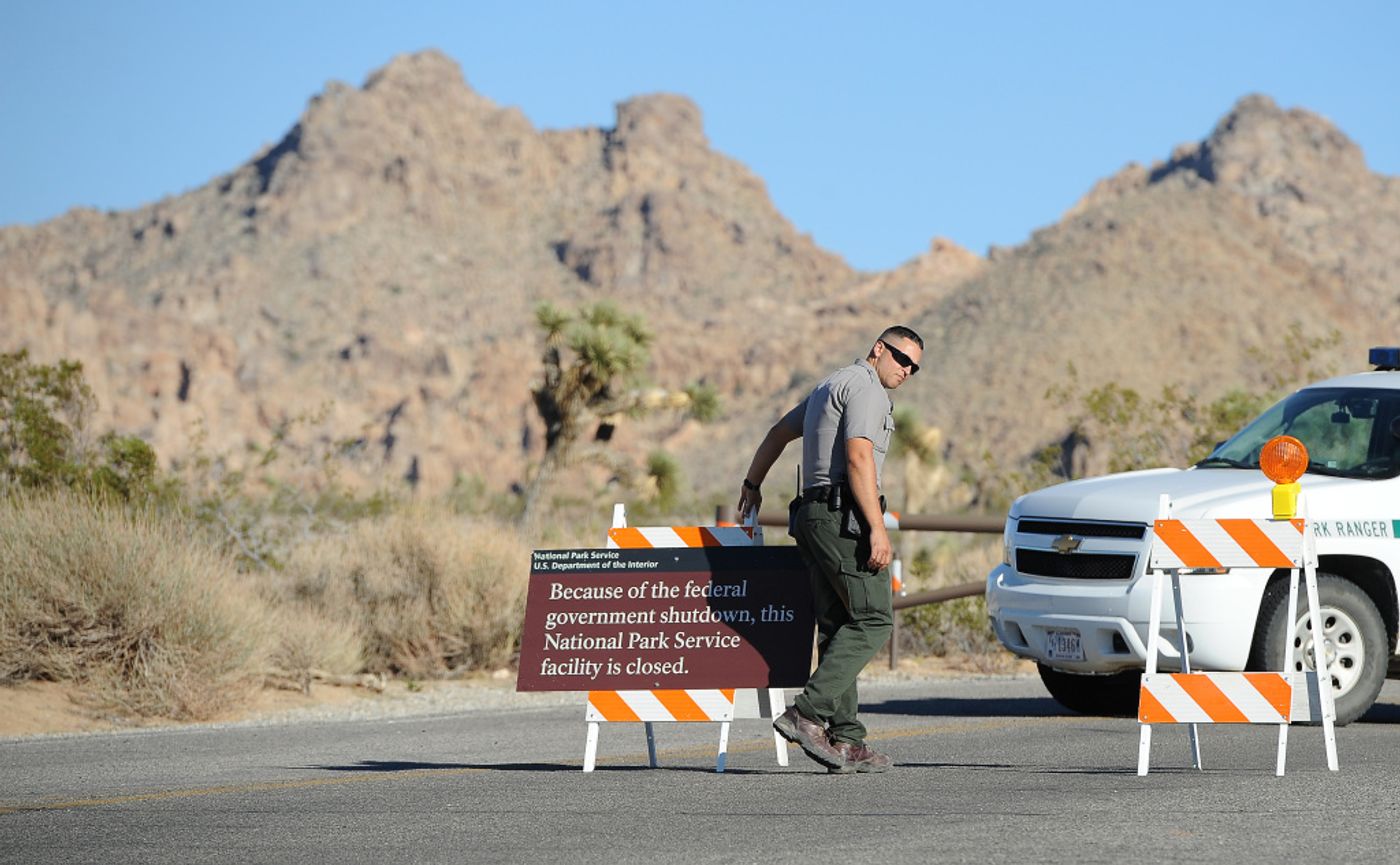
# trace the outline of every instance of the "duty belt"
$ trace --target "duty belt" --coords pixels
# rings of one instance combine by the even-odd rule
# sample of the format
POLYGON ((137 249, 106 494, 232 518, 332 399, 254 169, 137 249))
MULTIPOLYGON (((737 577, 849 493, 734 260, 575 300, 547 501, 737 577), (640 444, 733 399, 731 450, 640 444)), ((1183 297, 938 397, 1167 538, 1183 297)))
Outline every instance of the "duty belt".
MULTIPOLYGON (((809 487, 803 490, 800 496, 801 503, 819 502, 828 503, 835 501, 834 507, 839 507, 843 496, 849 496, 854 502, 854 497, 847 491, 843 491, 844 484, 826 485, 809 487)), ((886 510, 886 498, 882 495, 878 498, 880 510, 883 514, 886 510)))

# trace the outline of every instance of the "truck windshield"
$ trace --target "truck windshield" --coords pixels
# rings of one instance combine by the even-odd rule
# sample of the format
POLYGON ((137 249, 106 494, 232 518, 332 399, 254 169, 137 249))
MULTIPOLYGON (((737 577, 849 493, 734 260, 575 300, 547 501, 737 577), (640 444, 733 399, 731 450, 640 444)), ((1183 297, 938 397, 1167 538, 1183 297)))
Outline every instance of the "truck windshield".
POLYGON ((1361 479, 1393 478, 1400 474, 1400 390, 1347 388, 1316 388, 1299 391, 1272 407, 1234 436, 1217 447, 1208 457, 1197 464, 1198 468, 1258 468, 1261 447, 1276 435, 1291 435, 1303 442, 1309 453, 1309 473, 1361 479))

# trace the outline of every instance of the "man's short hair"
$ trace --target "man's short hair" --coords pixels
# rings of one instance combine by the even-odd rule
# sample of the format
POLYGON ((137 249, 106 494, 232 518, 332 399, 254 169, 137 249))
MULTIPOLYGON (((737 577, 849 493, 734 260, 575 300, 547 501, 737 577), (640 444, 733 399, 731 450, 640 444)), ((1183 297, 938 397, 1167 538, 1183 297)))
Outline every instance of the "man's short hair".
POLYGON ((924 347, 924 342, 920 335, 910 327, 902 325, 889 326, 880 336, 880 340, 889 337, 898 337, 906 339, 914 343, 922 350, 924 347))

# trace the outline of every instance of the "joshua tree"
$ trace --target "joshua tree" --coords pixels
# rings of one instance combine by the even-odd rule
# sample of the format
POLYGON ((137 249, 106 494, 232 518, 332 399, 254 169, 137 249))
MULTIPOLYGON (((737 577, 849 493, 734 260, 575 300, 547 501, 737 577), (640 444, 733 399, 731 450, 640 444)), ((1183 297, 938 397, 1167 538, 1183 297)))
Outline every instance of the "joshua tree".
MULTIPOLYGON (((574 457, 575 446, 587 430, 594 430, 594 439, 606 443, 619 417, 666 409, 679 410, 704 422, 718 415, 718 399, 707 385, 692 385, 679 392, 642 388, 639 375, 648 362, 652 336, 639 317, 623 313, 610 303, 602 302, 569 313, 547 303, 536 308, 536 320, 544 338, 543 375, 531 395, 545 427, 545 453, 526 490, 522 520, 528 524, 536 510, 542 491, 549 485, 558 469, 574 457)), ((601 450, 590 455, 602 459, 601 450)))

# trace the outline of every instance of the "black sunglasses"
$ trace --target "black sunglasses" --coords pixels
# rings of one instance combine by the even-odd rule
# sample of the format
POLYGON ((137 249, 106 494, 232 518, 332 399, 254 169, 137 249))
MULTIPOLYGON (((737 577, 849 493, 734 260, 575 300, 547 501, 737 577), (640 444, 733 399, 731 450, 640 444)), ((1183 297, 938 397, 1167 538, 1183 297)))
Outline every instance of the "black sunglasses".
POLYGON ((908 355, 884 340, 879 340, 899 366, 909 369, 909 375, 915 375, 919 370, 919 364, 913 361, 908 355))

